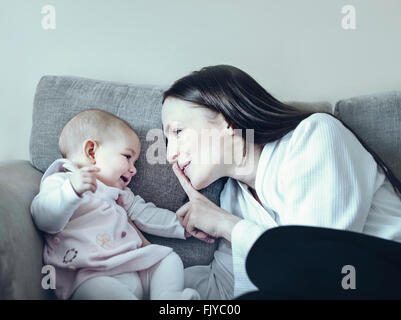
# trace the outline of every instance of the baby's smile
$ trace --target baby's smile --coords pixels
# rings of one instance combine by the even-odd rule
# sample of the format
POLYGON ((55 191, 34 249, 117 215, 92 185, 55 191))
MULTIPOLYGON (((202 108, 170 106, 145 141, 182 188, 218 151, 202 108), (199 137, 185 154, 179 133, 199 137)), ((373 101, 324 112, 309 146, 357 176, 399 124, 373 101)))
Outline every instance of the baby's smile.
POLYGON ((125 187, 130 183, 132 176, 132 175, 128 173, 126 174, 124 174, 120 176, 119 180, 123 189, 125 187))

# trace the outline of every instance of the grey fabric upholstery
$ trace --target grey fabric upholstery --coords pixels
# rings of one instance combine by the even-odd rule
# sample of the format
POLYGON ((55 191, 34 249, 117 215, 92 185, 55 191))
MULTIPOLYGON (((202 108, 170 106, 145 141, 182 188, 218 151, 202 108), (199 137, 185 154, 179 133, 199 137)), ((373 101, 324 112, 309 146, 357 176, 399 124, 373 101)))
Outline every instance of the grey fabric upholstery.
POLYGON ((399 180, 401 177, 401 91, 393 91, 378 94, 366 95, 338 101, 335 106, 334 114, 338 117, 354 130, 381 158, 392 170, 399 180))
POLYGON ((41 286, 41 282, 43 275, 41 271, 43 265, 42 260, 43 239, 35 228, 29 213, 30 204, 33 198, 38 193, 41 173, 32 167, 28 161, 13 161, 0 164, 0 260, 0 299, 49 299, 54 297, 51 290, 43 290, 41 286))
MULTIPOLYGON (((127 121, 135 128, 142 142, 142 155, 138 162, 138 173, 130 185, 135 193, 139 194, 146 200, 168 209, 175 210, 187 201, 186 196, 171 170, 170 166, 166 164, 151 165, 145 161, 145 154, 154 141, 146 141, 146 134, 150 129, 161 128, 160 110, 162 88, 139 86, 72 77, 46 76, 39 81, 34 101, 33 120, 30 143, 30 154, 32 166, 28 161, 15 161, 0 164, 0 299, 48 299, 55 298, 50 290, 44 290, 40 287, 43 274, 41 274, 43 241, 41 233, 35 228, 29 212, 30 203, 39 190, 39 185, 42 174, 51 162, 60 156, 57 146, 58 136, 65 122, 78 112, 90 108, 99 108, 113 113, 127 121)), ((150 241, 173 247, 182 258, 186 266, 210 263, 216 245, 205 244, 195 239, 175 240, 155 237, 147 235, 150 241)), ((202 192, 217 204, 224 180, 217 182, 202 192)), ((331 106, 326 103, 305 103, 293 102, 296 106, 310 110, 331 111, 331 106)))
MULTIPOLYGON (((136 165, 138 172, 130 184, 130 188, 137 194, 158 206, 175 211, 187 201, 186 195, 180 185, 169 164, 149 164, 146 160, 146 153, 153 150, 148 148, 157 142, 166 149, 161 129, 161 109, 162 89, 150 86, 140 86, 102 81, 74 77, 52 76, 43 76, 38 85, 34 99, 33 120, 30 142, 30 154, 32 165, 43 173, 55 159, 62 157, 58 150, 58 137, 65 123, 77 113, 86 109, 95 108, 107 111, 127 121, 136 130, 142 145, 141 155, 136 165), (150 141, 145 140, 148 132, 153 129, 158 129, 160 134, 150 141)), ((147 235, 146 236, 151 242, 165 245, 173 248, 181 257, 185 266, 204 264, 210 263, 217 244, 207 244, 194 238, 184 240, 163 238, 147 235)), ((219 195, 225 179, 221 179, 201 192, 218 205, 219 195)), ((161 158, 165 159, 165 154, 160 154, 161 158)))
MULTIPOLYGON (((156 143, 161 146, 165 146, 161 125, 161 103, 163 88, 151 86, 141 86, 88 79, 76 77, 56 76, 43 76, 38 85, 34 101, 33 120, 30 142, 30 155, 33 166, 43 172, 53 161, 61 156, 58 151, 58 137, 65 123, 73 116, 80 111, 92 108, 98 108, 112 113, 127 121, 137 132, 142 144, 142 152, 137 164, 138 173, 134 178, 130 185, 133 192, 140 195, 147 201, 153 202, 158 206, 175 211, 187 201, 186 196, 173 173, 170 166, 166 162, 162 164, 149 164, 146 160, 146 153, 154 151, 150 147, 156 143), (159 129, 157 136, 148 141, 147 135, 151 129, 159 129)), ((191 238, 186 241, 162 238, 147 235, 150 241, 172 247, 182 258, 185 266, 210 263, 217 244, 207 244, 191 238)), ((220 191, 222 190, 224 178, 223 178, 201 192, 218 205, 220 191)), ((323 103, 298 103, 298 107, 331 111, 331 104, 323 103)), ((160 158, 165 160, 165 154, 159 154, 160 158)))
POLYGON ((333 113, 333 109, 332 105, 328 102, 324 101, 316 102, 307 102, 291 101, 286 103, 300 110, 304 110, 312 112, 322 112, 333 113))

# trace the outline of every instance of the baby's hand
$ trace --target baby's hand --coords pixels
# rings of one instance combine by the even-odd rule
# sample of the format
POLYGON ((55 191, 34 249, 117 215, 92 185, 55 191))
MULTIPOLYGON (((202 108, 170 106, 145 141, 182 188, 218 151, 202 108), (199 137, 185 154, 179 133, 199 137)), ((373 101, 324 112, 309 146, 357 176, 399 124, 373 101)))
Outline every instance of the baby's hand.
POLYGON ((99 172, 100 168, 93 166, 86 166, 76 171, 71 175, 70 180, 72 186, 77 195, 81 197, 84 192, 89 191, 95 192, 97 188, 95 172, 99 172))
POLYGON ((134 196, 135 197, 133 193, 129 188, 125 187, 125 188, 121 190, 119 195, 116 201, 117 204, 121 206, 126 210, 128 210, 131 206, 134 200, 134 196))

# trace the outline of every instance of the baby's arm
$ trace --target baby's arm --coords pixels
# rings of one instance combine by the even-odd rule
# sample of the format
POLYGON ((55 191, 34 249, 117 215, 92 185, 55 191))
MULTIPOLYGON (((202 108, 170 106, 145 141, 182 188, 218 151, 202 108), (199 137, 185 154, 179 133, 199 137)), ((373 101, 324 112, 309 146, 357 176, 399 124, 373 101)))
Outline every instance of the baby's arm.
POLYGON ((31 206, 31 212, 36 225, 39 229, 48 233, 59 233, 67 224, 74 212, 78 207, 84 193, 90 191, 95 192, 97 187, 96 182, 96 178, 94 173, 99 171, 100 169, 94 166, 87 166, 77 170, 71 175, 61 172, 55 173, 45 178, 41 183, 40 192, 33 200, 31 206))
POLYGON ((125 188, 121 194, 121 205, 125 208, 130 219, 143 231, 153 235, 183 239, 185 239, 185 231, 178 219, 175 213, 169 210, 157 207, 151 202, 146 203, 140 196, 134 195, 129 188, 125 188))
POLYGON ((46 178, 41 184, 39 194, 35 196, 31 204, 31 213, 36 226, 41 230, 52 234, 60 232, 64 228, 79 205, 82 199, 76 194, 66 173, 55 173, 46 178))

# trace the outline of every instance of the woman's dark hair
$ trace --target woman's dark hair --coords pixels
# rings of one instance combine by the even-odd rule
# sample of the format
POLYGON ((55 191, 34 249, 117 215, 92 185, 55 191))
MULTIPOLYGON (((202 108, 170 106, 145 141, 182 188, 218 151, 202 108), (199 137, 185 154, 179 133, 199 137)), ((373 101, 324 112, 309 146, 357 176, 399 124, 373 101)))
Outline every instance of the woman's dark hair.
MULTIPOLYGON (((216 65, 202 68, 176 81, 163 95, 163 103, 167 97, 173 97, 202 106, 222 114, 233 129, 241 129, 242 135, 245 140, 246 129, 254 129, 254 144, 263 145, 278 140, 296 128, 300 122, 316 112, 300 110, 293 106, 279 101, 267 92, 260 84, 244 71, 229 65, 216 65)), ((338 120, 357 137, 359 141, 373 157, 393 186, 395 191, 401 196, 401 183, 391 170, 369 146, 347 125, 333 114, 326 112, 320 112, 328 114, 338 120)))

